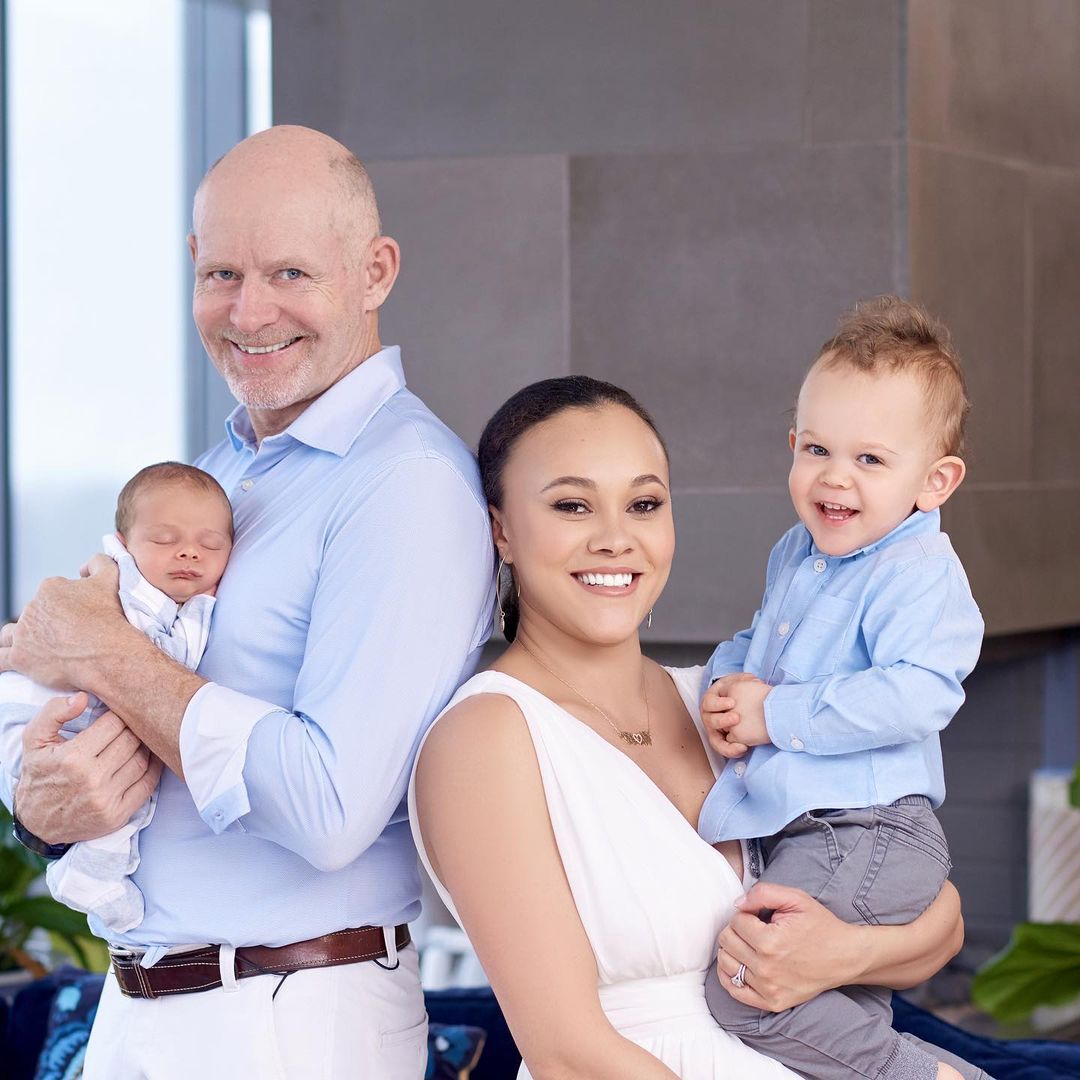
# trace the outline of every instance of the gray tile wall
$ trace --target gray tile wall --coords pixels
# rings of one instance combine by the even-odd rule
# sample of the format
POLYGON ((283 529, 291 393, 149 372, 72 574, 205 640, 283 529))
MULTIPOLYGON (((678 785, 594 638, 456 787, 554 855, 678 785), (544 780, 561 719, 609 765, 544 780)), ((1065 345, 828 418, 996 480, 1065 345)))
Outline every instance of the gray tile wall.
POLYGON ((1080 575, 1074 551, 1080 521, 1080 289, 1080 0, 1040 0, 1018 5, 1009 0, 909 0, 909 231, 912 293, 948 321, 964 360, 973 402, 969 480, 945 513, 946 526, 963 558, 991 631, 999 634, 1080 623, 1080 575))
POLYGON ((383 318, 384 340, 402 343, 411 384, 470 442, 499 401, 528 381, 568 371, 594 374, 627 386, 653 411, 672 446, 682 554, 653 637, 664 641, 711 640, 752 615, 771 542, 793 518, 786 499, 788 413, 803 371, 842 310, 858 297, 901 288, 906 278, 901 48, 902 4, 895 0, 728 0, 720 5, 688 0, 558 0, 515 7, 489 0, 350 3, 273 0, 275 120, 311 124, 342 138, 370 164, 388 232, 403 243, 403 271, 383 318))
MULTIPOLYGON (((411 385, 470 442, 499 401, 528 381, 574 370, 626 384, 653 411, 672 448, 679 550, 670 585, 657 608, 649 647, 666 660, 699 662, 712 642, 745 626, 758 603, 768 547, 793 518, 786 493, 788 413, 802 372, 842 309, 859 297, 909 288, 949 321, 965 358, 974 402, 970 480, 949 509, 949 522, 993 634, 1080 623, 1080 579, 1071 543, 1080 528, 1080 303, 1080 0, 729 0, 708 5, 692 0, 550 0, 542 5, 423 1, 273 0, 275 119, 320 127, 351 145, 371 166, 388 231, 403 243, 403 272, 383 316, 384 340, 402 343, 411 385)), ((1041 761, 1044 649, 1018 650, 1006 642, 969 679, 969 700, 944 738, 950 793, 944 812, 975 952, 998 946, 1024 912, 1026 774, 1041 761)))

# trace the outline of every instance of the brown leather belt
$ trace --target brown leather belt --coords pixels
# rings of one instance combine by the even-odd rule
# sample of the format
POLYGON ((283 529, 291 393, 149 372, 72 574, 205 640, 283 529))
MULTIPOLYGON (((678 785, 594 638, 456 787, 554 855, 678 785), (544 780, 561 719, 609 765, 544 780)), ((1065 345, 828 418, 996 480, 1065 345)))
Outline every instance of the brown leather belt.
MULTIPOLYGON (((264 974, 284 974, 304 969, 349 964, 385 958, 387 951, 382 927, 366 926, 334 932, 324 936, 279 947, 249 946, 236 948, 234 970, 237 978, 246 978, 264 974)), ((122 993, 129 997, 152 998, 169 995, 198 992, 222 986, 219 946, 213 945, 188 951, 166 954, 153 967, 144 968, 139 965, 140 953, 110 947, 112 967, 122 993)), ((397 950, 405 948, 411 941, 408 925, 402 924, 394 927, 397 950)))

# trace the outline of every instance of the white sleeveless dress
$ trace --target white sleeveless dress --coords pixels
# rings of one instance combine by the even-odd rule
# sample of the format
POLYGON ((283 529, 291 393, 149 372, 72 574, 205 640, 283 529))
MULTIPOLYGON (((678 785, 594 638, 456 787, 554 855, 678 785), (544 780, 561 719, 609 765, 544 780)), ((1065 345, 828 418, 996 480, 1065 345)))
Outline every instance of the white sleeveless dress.
MULTIPOLYGON (((599 1001, 617 1031, 650 1052, 684 1080, 790 1080, 797 1075, 750 1049, 719 1028, 706 1007, 702 986, 708 966, 714 961, 716 936, 734 912, 733 902, 745 890, 725 858, 701 838, 659 788, 632 761, 588 727, 534 689, 504 673, 491 671, 477 674, 459 689, 447 709, 469 696, 498 693, 514 700, 525 717, 539 764, 550 819, 573 897, 597 961, 599 1001)), ((700 727, 697 704, 702 668, 668 670, 703 740, 715 774, 723 762, 713 754, 700 727)), ((432 870, 416 821, 415 770, 409 786, 410 822, 421 859, 451 913, 458 917, 452 900, 432 870)), ((530 1077, 523 1063, 517 1080, 530 1077)))

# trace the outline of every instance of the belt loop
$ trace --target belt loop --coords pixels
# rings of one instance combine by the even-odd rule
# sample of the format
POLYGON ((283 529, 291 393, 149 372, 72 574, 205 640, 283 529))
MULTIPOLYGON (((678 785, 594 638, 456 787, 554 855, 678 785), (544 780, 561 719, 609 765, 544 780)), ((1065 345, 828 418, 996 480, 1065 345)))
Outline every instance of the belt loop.
POLYGON ((235 966, 235 946, 223 944, 219 948, 219 967, 222 986, 224 992, 234 992, 238 990, 238 985, 235 966))
POLYGON ((390 968, 396 967, 398 960, 398 951, 396 939, 396 927, 392 926, 383 926, 382 929, 386 950, 387 961, 386 966, 390 968))

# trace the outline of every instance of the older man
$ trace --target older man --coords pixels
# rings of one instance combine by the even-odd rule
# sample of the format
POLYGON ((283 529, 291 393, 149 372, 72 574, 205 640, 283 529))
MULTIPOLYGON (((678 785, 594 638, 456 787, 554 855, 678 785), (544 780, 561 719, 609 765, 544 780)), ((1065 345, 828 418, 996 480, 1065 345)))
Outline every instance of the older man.
POLYGON ((367 173, 345 147, 312 130, 281 126, 248 138, 213 167, 197 192, 190 248, 195 266, 194 317, 207 352, 240 403, 228 421, 228 438, 199 459, 231 495, 236 523, 236 546, 221 586, 209 646, 197 675, 171 662, 121 617, 111 573, 103 565, 85 581, 49 580, 27 609, 1 662, 48 684, 95 692, 115 712, 65 744, 55 730, 83 704, 80 696, 51 704, 29 727, 15 805, 21 836, 51 853, 117 826, 153 785, 156 772, 140 742, 165 764, 156 815, 140 842, 142 861, 134 877, 147 902, 143 923, 113 943, 115 978, 109 977, 87 1055, 87 1077, 369 1077, 387 1080, 424 1075, 426 1025, 415 954, 405 925, 419 910, 419 879, 403 801, 412 756, 425 726, 471 670, 489 630, 493 555, 475 465, 467 449, 405 387, 397 348, 380 346, 377 313, 398 275, 399 247, 383 234, 367 173))

